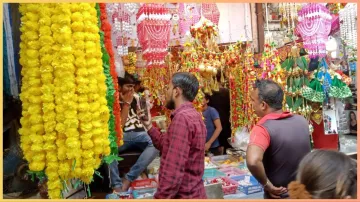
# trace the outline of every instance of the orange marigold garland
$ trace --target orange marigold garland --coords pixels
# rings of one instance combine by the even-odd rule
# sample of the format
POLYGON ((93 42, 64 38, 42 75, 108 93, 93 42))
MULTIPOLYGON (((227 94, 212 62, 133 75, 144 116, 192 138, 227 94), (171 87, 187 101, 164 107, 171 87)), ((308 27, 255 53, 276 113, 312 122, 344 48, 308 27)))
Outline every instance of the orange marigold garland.
POLYGON ((123 130, 122 132, 120 111, 121 111, 120 107, 119 98, 119 93, 117 75, 115 67, 115 62, 114 55, 111 38, 111 26, 109 22, 108 21, 106 13, 106 4, 104 3, 99 3, 100 10, 101 12, 100 16, 101 22, 101 28, 104 33, 104 42, 108 55, 109 53, 110 59, 110 73, 112 77, 115 90, 114 94, 114 98, 113 113, 115 117, 115 129, 117 136, 117 143, 120 147, 123 143, 122 136, 123 130))

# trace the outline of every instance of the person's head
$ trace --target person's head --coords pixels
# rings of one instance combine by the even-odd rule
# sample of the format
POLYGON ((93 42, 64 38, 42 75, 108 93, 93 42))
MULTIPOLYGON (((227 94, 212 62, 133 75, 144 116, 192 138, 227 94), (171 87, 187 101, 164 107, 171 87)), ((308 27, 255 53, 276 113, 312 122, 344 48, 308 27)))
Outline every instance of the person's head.
POLYGON ((130 74, 126 72, 124 76, 124 78, 118 77, 119 92, 124 94, 130 91, 134 91, 135 83, 136 83, 136 79, 130 74))
POLYGON ((208 106, 210 101, 211 96, 207 93, 204 93, 204 97, 203 102, 202 104, 204 108, 208 106))
POLYGON ((141 81, 137 79, 135 80, 135 84, 134 88, 135 92, 139 92, 142 87, 141 86, 141 81))
POLYGON ((356 198, 357 194, 357 168, 356 161, 353 160, 348 156, 340 152, 329 150, 315 150, 304 157, 300 163, 297 174, 296 181, 289 184, 289 194, 291 199, 304 199, 308 198, 317 199, 335 199, 356 198))
POLYGON ((283 91, 279 85, 273 81, 269 80, 261 79, 263 80, 256 80, 250 95, 252 106, 254 110, 256 115, 259 117, 263 117, 266 115, 275 111, 281 110, 283 106, 283 101, 284 95, 283 91))
POLYGON ((177 105, 187 101, 192 102, 195 98, 198 92, 199 87, 199 83, 197 79, 193 74, 185 72, 180 72, 173 74, 166 93, 166 107, 171 110, 178 106, 177 105))
POLYGON ((355 112, 351 111, 350 114, 350 121, 356 121, 356 116, 355 112))

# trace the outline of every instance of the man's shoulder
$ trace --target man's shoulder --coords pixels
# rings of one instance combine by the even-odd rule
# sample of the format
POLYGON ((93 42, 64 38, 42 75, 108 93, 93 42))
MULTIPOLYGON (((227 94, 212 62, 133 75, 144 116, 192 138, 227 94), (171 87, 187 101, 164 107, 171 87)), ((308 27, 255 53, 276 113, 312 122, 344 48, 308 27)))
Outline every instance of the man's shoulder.
POLYGON ((175 119, 184 121, 188 123, 192 123, 193 122, 197 119, 201 119, 202 121, 202 113, 198 112, 195 108, 187 108, 177 113, 174 117, 175 119))

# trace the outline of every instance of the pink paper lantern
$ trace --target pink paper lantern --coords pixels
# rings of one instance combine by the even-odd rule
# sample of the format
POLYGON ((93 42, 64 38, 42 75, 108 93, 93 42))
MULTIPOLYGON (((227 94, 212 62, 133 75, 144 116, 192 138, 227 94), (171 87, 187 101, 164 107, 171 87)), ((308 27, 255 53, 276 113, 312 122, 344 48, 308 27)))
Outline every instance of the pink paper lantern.
POLYGON ((325 44, 328 38, 328 36, 331 30, 331 20, 332 18, 328 9, 324 5, 316 3, 309 3, 302 8, 298 13, 298 18, 299 22, 297 25, 296 29, 300 34, 303 40, 304 48, 308 50, 310 58, 322 57, 326 57, 326 48, 325 44))
POLYGON ((189 28, 198 22, 199 22, 200 18, 200 14, 198 9, 197 8, 196 3, 179 3, 179 10, 180 22, 179 20, 180 35, 183 36, 191 29, 189 28))
POLYGON ((202 8, 201 6, 202 12, 202 14, 204 17, 212 22, 217 25, 219 24, 220 13, 218 8, 216 4, 217 3, 202 3, 202 8))

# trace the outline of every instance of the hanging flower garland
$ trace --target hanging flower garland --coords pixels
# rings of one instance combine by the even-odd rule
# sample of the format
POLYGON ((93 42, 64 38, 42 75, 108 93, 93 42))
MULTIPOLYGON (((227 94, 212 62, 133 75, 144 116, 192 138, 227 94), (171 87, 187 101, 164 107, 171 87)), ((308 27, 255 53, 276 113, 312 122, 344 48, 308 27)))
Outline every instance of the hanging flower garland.
POLYGON ((101 23, 101 28, 104 33, 104 42, 106 49, 107 52, 110 58, 109 62, 110 68, 110 72, 114 89, 114 97, 113 112, 115 119, 115 129, 117 138, 117 145, 120 146, 123 144, 122 135, 123 130, 122 132, 121 122, 119 96, 118 81, 117 72, 116 74, 114 55, 112 44, 111 35, 112 34, 111 30, 111 26, 108 21, 107 19, 106 10, 106 4, 100 2, 99 7, 100 5, 100 9, 101 17, 100 15, 101 23))
POLYGON ((108 135, 108 129, 109 111, 106 105, 106 88, 101 59, 99 29, 97 25, 96 11, 93 4, 85 3, 63 3, 61 4, 20 4, 20 10, 22 17, 20 52, 20 62, 22 66, 23 83, 21 97, 23 104, 23 109, 21 121, 22 127, 19 131, 21 135, 21 146, 25 158, 29 163, 30 172, 43 172, 45 168, 49 198, 53 199, 62 197, 61 191, 65 189, 69 179, 76 178, 87 184, 91 182, 94 172, 101 163, 101 156, 110 154, 108 135))
MULTIPOLYGON (((56 135, 50 138, 51 133, 50 129, 44 130, 44 122, 49 124, 48 129, 50 126, 50 122, 55 120, 55 113, 47 112, 43 118, 42 115, 42 96, 43 94, 41 90, 42 85, 41 80, 41 70, 39 50, 42 44, 47 43, 49 44, 53 43, 53 39, 45 35, 41 38, 42 43, 41 43, 39 38, 40 28, 44 27, 43 23, 39 24, 39 15, 40 7, 33 4, 20 4, 19 10, 22 14, 21 20, 22 24, 20 30, 22 33, 20 47, 20 63, 22 67, 21 75, 23 76, 21 90, 20 99, 22 102, 22 118, 19 120, 22 126, 19 131, 20 135, 20 145, 23 151, 24 157, 29 163, 29 169, 32 171, 43 171, 46 165, 45 154, 44 141, 47 146, 49 142, 55 143, 56 135)), ((41 55, 48 53, 51 48, 46 49, 42 48, 41 55)), ((53 187, 53 190, 57 190, 60 197, 60 186, 58 187, 53 187)), ((59 179, 57 173, 55 173, 54 179, 59 179)), ((50 27, 48 27, 48 35, 51 35, 50 27)), ((52 67, 47 71, 51 73, 53 68, 52 67)), ((51 103, 52 102, 48 102, 50 107, 51 103)), ((50 152, 51 148, 47 148, 50 152)))

